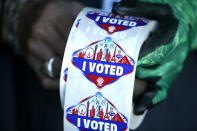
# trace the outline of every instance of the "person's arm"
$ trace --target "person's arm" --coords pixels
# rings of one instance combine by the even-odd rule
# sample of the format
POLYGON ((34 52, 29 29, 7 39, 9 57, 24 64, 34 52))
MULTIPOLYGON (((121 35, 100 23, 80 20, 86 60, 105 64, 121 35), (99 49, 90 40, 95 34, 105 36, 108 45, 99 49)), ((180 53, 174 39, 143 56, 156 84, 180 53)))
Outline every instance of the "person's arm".
POLYGON ((25 41, 24 39, 29 37, 31 26, 37 17, 39 17, 40 12, 49 1, 50 0, 6 0, 3 6, 3 11, 2 22, 2 26, 1 24, 2 29, 1 31, 3 40, 16 52, 19 53, 21 50, 21 48, 24 48, 24 44, 22 41, 26 42, 25 41))

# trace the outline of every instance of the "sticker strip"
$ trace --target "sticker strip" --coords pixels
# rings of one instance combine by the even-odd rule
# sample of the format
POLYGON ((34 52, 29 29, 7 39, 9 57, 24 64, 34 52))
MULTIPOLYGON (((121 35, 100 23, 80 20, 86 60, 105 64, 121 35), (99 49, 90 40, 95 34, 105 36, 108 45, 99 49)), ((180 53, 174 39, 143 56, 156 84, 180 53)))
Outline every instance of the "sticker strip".
MULTIPOLYGON (((67 43, 63 60, 60 82, 60 89, 61 101, 64 111, 64 131, 70 130, 74 131, 81 130, 109 130, 118 131, 129 130, 129 126, 135 127, 139 125, 134 123, 140 123, 135 121, 137 117, 130 117, 135 114, 130 111, 133 109, 132 100, 135 76, 135 69, 140 48, 143 43, 156 25, 156 21, 146 20, 146 19, 129 16, 117 16, 97 9, 89 8, 85 8, 80 13, 76 19, 71 30, 67 43)), ((144 119, 140 115, 140 119, 144 119)))

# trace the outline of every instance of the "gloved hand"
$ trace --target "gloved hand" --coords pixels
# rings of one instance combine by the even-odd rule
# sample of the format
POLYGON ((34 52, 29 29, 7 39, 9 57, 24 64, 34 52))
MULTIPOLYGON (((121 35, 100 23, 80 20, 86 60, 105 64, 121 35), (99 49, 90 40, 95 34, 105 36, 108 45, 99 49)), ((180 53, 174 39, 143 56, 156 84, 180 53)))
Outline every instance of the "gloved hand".
MULTIPOLYGON (((174 12, 177 8, 176 4, 180 4, 175 2, 170 4, 171 6, 167 4, 151 3, 148 2, 130 1, 123 0, 121 3, 114 4, 113 12, 120 15, 124 15, 142 17, 158 21, 159 25, 158 29, 155 30, 144 43, 140 51, 139 58, 137 65, 136 73, 136 77, 141 80, 146 80, 148 86, 146 90, 136 99, 134 99, 134 113, 138 115, 143 113, 146 110, 151 108, 155 105, 165 100, 167 96, 169 88, 176 77, 183 67, 183 64, 188 54, 189 48, 189 28, 187 21, 182 21, 179 24, 179 20, 184 19, 185 18, 180 16, 177 18, 179 19, 175 18, 173 10, 171 8, 174 4, 174 12)), ((158 0, 151 0, 158 3, 158 0)), ((150 0, 144 0, 147 1, 152 1, 150 0)))

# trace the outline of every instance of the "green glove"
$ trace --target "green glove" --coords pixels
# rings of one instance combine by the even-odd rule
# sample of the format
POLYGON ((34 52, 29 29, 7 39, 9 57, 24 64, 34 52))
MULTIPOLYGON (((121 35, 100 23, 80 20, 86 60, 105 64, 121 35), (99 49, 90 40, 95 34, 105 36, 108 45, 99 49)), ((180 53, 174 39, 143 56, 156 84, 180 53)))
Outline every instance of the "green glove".
POLYGON ((193 0, 188 1, 184 0, 143 0, 144 2, 133 1, 129 1, 123 0, 123 2, 114 5, 113 11, 118 14, 123 15, 139 16, 148 18, 149 19, 157 20, 159 23, 159 27, 148 39, 144 44, 141 49, 138 62, 137 64, 136 75, 138 79, 146 80, 148 83, 148 87, 146 91, 134 102, 134 114, 141 114, 147 109, 151 108, 155 105, 163 101, 167 98, 168 91, 172 83, 175 79, 178 74, 182 69, 185 60, 188 55, 190 49, 197 48, 197 39, 196 35, 197 29, 197 12, 193 14, 193 11, 196 11, 197 1, 193 0))

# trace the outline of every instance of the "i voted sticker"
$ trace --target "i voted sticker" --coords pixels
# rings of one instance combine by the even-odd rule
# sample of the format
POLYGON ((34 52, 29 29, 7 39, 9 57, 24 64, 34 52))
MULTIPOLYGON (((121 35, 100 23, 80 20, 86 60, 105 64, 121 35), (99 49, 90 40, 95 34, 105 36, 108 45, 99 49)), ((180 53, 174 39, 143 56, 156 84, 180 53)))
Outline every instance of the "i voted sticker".
POLYGON ((125 53, 125 51, 109 37, 108 36, 105 40, 97 41, 82 49, 78 50, 73 53, 73 57, 72 61, 73 65, 77 67, 80 71, 81 70, 85 77, 92 82, 100 89, 106 85, 114 82, 119 79, 119 78, 128 74, 132 72, 134 68, 135 63, 133 59, 125 53))
POLYGON ((67 67, 64 71, 64 73, 63 78, 65 82, 67 81, 68 69, 67 67))
POLYGON ((120 31, 126 30, 131 28, 139 26, 143 26, 147 24, 148 22, 148 21, 141 18, 133 17, 128 17, 115 15, 110 13, 102 12, 89 11, 86 15, 89 19, 93 20, 98 26, 105 30, 110 34, 120 31))
POLYGON ((128 127, 128 121, 126 117, 117 110, 117 109, 110 101, 103 97, 101 93, 96 93, 95 95, 84 99, 78 104, 71 107, 66 110, 66 119, 71 123, 76 126, 79 130, 86 130, 105 131, 123 131, 127 129, 128 127))

